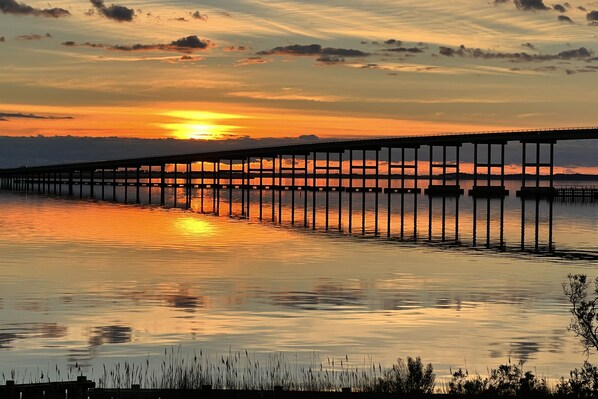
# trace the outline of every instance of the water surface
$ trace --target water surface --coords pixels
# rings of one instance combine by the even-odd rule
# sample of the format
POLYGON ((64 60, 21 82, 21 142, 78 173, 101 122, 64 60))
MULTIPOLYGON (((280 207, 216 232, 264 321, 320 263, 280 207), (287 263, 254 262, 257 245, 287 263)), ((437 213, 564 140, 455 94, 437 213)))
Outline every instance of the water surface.
MULTIPOLYGON (((283 352, 293 356, 346 357, 356 364, 374 362, 389 365, 398 357, 419 356, 434 364, 440 376, 446 376, 450 368, 465 367, 482 373, 509 360, 524 360, 547 378, 565 375, 584 360, 579 342, 567 329, 570 317, 561 285, 569 273, 585 273, 596 278, 598 261, 567 259, 369 239, 200 214, 182 210, 0 193, 0 373, 16 369, 21 376, 34 370, 77 365, 96 370, 123 360, 145 361, 148 356, 159 358, 165 347, 181 345, 183 353, 201 349, 216 354, 238 349, 258 353, 283 352)), ((554 204, 554 242, 560 248, 595 250, 598 227, 597 204, 558 204, 554 204)), ((504 221, 507 240, 518 238, 520 217, 516 215, 504 221)), ((472 218, 465 210, 462 219, 472 218)))

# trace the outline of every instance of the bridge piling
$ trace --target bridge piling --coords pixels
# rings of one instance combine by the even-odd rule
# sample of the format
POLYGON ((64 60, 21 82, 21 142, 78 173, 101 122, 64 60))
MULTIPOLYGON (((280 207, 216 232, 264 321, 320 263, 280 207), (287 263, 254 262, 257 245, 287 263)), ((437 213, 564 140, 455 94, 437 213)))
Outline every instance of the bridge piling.
POLYGON ((308 166, 309 154, 305 153, 304 156, 303 175, 304 173, 303 184, 303 227, 306 228, 308 227, 308 183, 309 185, 308 178, 308 166))

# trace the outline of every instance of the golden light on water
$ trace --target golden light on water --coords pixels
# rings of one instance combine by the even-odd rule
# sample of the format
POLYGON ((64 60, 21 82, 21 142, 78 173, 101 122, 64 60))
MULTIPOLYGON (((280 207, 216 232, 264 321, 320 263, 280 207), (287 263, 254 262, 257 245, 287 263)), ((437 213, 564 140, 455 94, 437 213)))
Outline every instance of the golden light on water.
POLYGON ((195 218, 188 217, 190 218, 183 218, 178 220, 176 224, 177 229, 184 234, 198 236, 208 236, 214 233, 214 226, 206 220, 195 218))
POLYGON ((240 128, 239 126, 221 123, 222 121, 245 118, 245 116, 232 114, 204 111, 176 110, 160 114, 174 119, 173 122, 160 124, 160 126, 170 131, 173 136, 179 139, 191 139, 214 140, 220 139, 235 135, 234 131, 240 128))

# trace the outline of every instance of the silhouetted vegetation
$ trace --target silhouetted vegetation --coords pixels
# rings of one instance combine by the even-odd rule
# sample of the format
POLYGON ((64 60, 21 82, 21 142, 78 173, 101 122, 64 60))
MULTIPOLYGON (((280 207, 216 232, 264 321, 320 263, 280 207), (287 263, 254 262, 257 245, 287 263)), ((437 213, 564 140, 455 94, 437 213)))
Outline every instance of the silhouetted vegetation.
POLYGON ((598 277, 594 283, 594 291, 592 297, 588 297, 589 285, 587 275, 568 275, 568 285, 563 285, 563 289, 571 304, 571 312, 573 316, 569 329, 575 333, 580 339, 586 353, 589 355, 591 351, 598 351, 598 314, 596 309, 598 302, 598 277))
POLYGON ((460 369, 452 374, 452 378, 448 385, 448 393, 452 394, 473 396, 480 395, 488 396, 523 397, 547 397, 553 394, 545 379, 539 379, 530 371, 524 371, 523 367, 524 363, 513 364, 509 361, 507 364, 501 365, 496 369, 491 369, 488 377, 483 377, 478 374, 470 377, 467 371, 460 369))
POLYGON ((391 368, 384 371, 383 376, 378 379, 371 388, 367 387, 365 390, 371 390, 377 392, 408 394, 428 394, 434 392, 435 380, 435 375, 433 372, 433 366, 429 363, 424 367, 420 357, 414 358, 408 357, 406 363, 400 358, 391 368))

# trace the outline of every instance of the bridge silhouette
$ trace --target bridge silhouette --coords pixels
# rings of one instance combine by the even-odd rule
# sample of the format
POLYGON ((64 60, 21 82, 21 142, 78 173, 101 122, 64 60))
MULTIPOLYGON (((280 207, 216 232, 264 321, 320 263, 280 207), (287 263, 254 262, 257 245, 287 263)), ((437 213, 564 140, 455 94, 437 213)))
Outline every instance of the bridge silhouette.
POLYGON ((590 127, 414 136, 326 142, 187 154, 5 169, 0 169, 0 188, 19 192, 45 194, 140 204, 152 204, 196 210, 200 212, 297 225, 312 229, 333 230, 347 233, 462 245, 460 230, 460 197, 467 195, 473 198, 471 242, 466 245, 549 253, 555 253, 552 232, 554 199, 560 196, 575 196, 579 190, 558 188, 554 184, 554 147, 559 141, 598 139, 598 127, 590 127), (521 145, 520 184, 514 194, 521 199, 521 236, 517 245, 507 245, 504 236, 505 200, 510 194, 505 181, 505 146, 521 145), (466 184, 462 180, 462 147, 465 143, 473 147, 473 165, 466 184), (427 210, 428 234, 421 233, 418 223, 425 201, 427 210), (533 239, 529 243, 526 225, 531 212, 534 223, 533 239), (427 148, 428 161, 420 161, 422 149, 427 148), (544 223, 547 227, 546 239, 540 238, 544 223))

